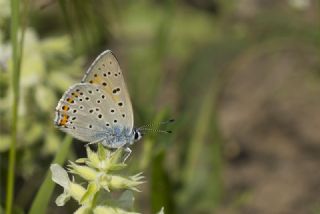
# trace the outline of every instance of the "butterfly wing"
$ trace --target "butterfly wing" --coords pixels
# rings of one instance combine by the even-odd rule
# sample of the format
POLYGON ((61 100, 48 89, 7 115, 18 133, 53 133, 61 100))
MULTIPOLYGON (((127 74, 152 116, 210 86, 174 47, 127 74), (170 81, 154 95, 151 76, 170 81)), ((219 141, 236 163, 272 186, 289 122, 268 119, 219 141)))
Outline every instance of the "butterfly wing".
POLYGON ((69 88, 64 94, 60 100, 56 108, 56 112, 55 125, 65 132, 80 140, 88 142, 95 142, 104 139, 113 129, 111 128, 119 125, 124 124, 126 120, 118 109, 117 104, 112 100, 113 98, 105 94, 104 88, 96 84, 84 83, 79 83, 69 88))
POLYGON ((100 86, 107 95, 111 98, 113 103, 115 103, 118 111, 121 112, 121 116, 123 119, 123 125, 131 130, 133 129, 134 121, 132 106, 127 88, 118 62, 116 58, 109 49, 100 54, 94 61, 87 71, 83 79, 82 78, 82 83, 91 83, 89 84, 100 86))

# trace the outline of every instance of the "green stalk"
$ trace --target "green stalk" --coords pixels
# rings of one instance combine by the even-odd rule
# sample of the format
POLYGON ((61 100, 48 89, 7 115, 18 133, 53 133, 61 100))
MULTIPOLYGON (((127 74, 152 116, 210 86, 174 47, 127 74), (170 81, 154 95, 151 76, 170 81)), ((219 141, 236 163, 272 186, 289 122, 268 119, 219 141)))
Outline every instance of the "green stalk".
MULTIPOLYGON (((28 213, 31 214, 43 213, 47 213, 47 209, 49 201, 53 192, 55 184, 53 182, 52 183, 50 170, 48 170, 45 179, 36 195, 36 196, 28 213)), ((51 162, 61 165, 63 164, 67 156, 72 142, 72 138, 70 136, 66 136, 66 137, 63 142, 61 148, 56 154, 54 160, 51 162)))
POLYGON ((18 116, 19 94, 20 67, 21 57, 21 49, 19 48, 18 33, 20 17, 19 13, 20 1, 18 0, 11 0, 11 32, 10 32, 12 51, 12 60, 13 64, 12 71, 12 87, 13 91, 12 120, 11 134, 12 141, 10 146, 8 171, 7 184, 6 210, 6 214, 12 214, 12 209, 14 190, 14 177, 16 154, 17 132, 18 116))

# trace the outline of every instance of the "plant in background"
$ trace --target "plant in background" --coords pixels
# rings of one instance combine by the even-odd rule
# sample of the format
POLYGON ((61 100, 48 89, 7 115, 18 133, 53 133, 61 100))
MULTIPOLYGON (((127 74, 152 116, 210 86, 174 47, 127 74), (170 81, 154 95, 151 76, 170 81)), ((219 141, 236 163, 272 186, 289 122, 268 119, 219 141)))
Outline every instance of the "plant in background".
POLYGON ((132 210, 134 199, 132 191, 138 191, 137 186, 143 183, 141 173, 131 176, 124 176, 118 172, 126 167, 126 164, 121 162, 121 154, 123 150, 119 149, 114 152, 109 151, 100 144, 98 146, 97 152, 92 151, 88 145, 86 148, 88 157, 79 159, 74 162, 70 161, 68 167, 67 166, 69 174, 80 176, 84 181, 78 182, 72 177, 70 181, 67 171, 57 164, 52 164, 50 168, 52 173, 52 180, 56 183, 64 188, 64 192, 56 198, 56 204, 59 206, 64 206, 67 201, 72 198, 78 202, 80 206, 78 210, 74 213, 80 214, 85 213, 93 213, 97 214, 102 213, 115 213, 119 214, 132 213, 125 210, 132 210), (118 190, 124 191, 117 198, 114 193, 118 190))

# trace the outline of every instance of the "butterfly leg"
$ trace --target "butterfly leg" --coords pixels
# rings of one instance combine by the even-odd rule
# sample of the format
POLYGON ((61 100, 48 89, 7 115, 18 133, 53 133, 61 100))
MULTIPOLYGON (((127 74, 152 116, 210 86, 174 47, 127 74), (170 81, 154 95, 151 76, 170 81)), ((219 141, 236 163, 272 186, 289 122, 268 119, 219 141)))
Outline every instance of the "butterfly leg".
POLYGON ((132 151, 129 147, 125 147, 124 150, 127 154, 126 155, 123 161, 124 164, 125 162, 130 155, 132 151))

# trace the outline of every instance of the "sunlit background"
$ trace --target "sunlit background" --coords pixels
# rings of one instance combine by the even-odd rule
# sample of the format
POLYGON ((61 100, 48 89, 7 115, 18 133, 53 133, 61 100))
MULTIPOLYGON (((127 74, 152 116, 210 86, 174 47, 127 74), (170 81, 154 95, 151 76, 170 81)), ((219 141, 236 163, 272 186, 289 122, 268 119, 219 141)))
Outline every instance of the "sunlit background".
MULTIPOLYGON (((16 159, 14 181, 13 213, 28 213, 45 178, 51 163, 66 141, 66 135, 54 127, 53 122, 56 104, 66 89, 79 81, 94 58, 104 50, 111 49, 118 59, 127 82, 134 109, 136 126, 173 118, 177 121, 168 127, 173 134, 151 134, 132 147, 133 152, 128 161, 127 173, 144 172, 146 182, 140 187, 141 193, 135 193, 134 212, 155 213, 164 207, 165 213, 298 213, 320 213, 320 98, 320 6, 317 0, 245 0, 231 1, 213 0, 153 1, 141 0, 121 1, 28 0, 21 1, 20 24, 24 37, 20 83, 20 101, 18 109, 16 159)), ((0 213, 5 211, 7 180, 11 134, 13 102, 12 83, 12 61, 10 1, 0 0, 0 188, 0 213)), ((55 198, 62 192, 62 188, 56 187, 46 206, 45 213, 71 213, 77 209, 77 203, 71 200, 63 207, 56 207, 55 198)), ((85 155, 84 143, 74 139, 63 160, 74 160, 85 155)))

